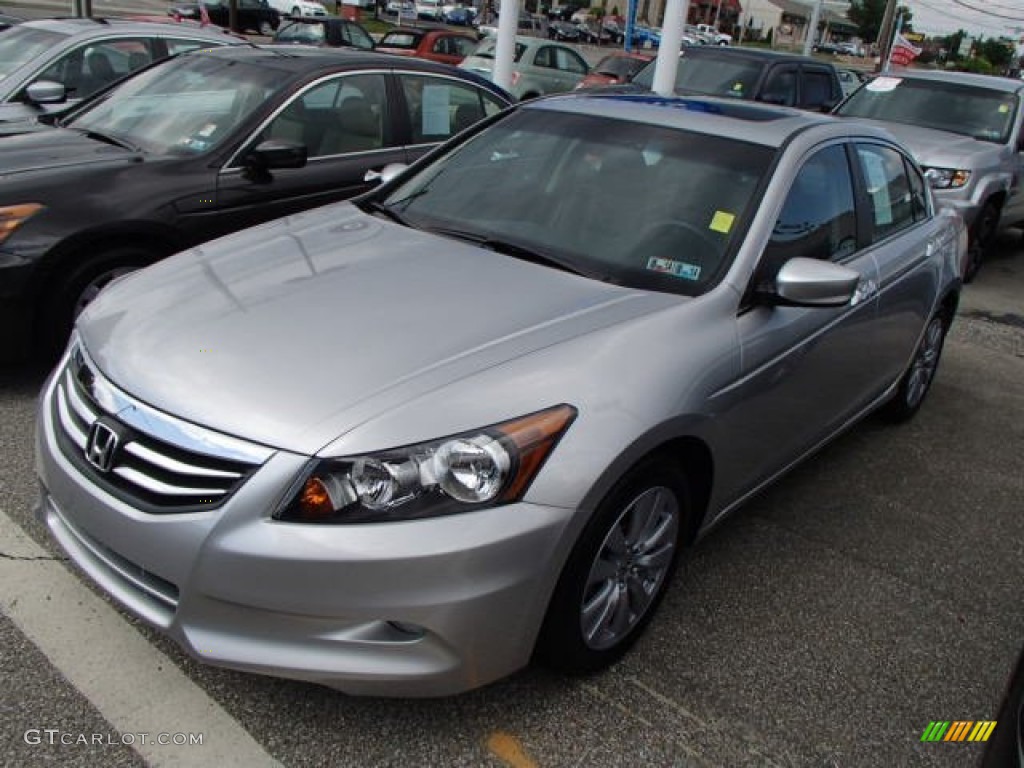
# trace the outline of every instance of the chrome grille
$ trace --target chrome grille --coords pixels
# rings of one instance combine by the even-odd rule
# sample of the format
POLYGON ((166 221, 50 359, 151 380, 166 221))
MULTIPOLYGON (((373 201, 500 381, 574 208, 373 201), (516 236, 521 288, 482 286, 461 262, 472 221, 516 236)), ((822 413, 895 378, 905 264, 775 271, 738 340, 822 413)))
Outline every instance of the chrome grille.
POLYGON ((221 435, 170 417, 133 400, 102 378, 76 344, 54 388, 53 406, 59 441, 63 452, 81 471, 107 490, 141 510, 152 513, 181 513, 214 507, 223 503, 270 454, 271 450, 221 435), (89 439, 100 423, 108 436, 114 435, 114 446, 105 457, 89 439))

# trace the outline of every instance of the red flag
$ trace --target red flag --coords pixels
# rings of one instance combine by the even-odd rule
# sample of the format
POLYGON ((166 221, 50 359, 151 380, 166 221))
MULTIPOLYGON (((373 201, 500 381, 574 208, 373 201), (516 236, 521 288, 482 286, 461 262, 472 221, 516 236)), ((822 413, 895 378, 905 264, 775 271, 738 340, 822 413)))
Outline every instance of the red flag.
POLYGON ((211 21, 208 12, 204 3, 200 0, 198 4, 199 8, 200 22, 202 26, 210 25, 211 21))
POLYGON ((915 46, 901 34, 898 32, 893 42, 890 54, 890 59, 891 63, 901 66, 905 66, 922 53, 922 49, 915 46))

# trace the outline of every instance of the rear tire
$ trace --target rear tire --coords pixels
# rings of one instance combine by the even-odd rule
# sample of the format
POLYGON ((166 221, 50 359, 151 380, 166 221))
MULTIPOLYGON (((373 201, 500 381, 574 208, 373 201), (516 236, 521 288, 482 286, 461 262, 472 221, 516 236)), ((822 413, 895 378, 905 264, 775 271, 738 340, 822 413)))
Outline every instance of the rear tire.
POLYGON ((585 674, 597 671, 618 660, 636 641, 656 611, 679 560, 679 554, 690 520, 690 496, 685 478, 676 466, 665 459, 651 458, 640 463, 622 478, 598 507, 575 544, 556 586, 534 652, 539 663, 565 674, 585 674))
POLYGON ((896 395, 883 408, 883 415, 891 421, 900 422, 908 420, 916 414, 925 400, 935 376, 943 348, 945 338, 951 319, 946 311, 938 311, 931 319, 919 343, 910 366, 899 382, 896 395))
POLYGON ((150 264, 158 258, 153 253, 135 246, 112 247, 77 265, 50 293, 43 301, 38 323, 39 350, 48 361, 56 358, 65 346, 76 318, 112 280, 150 264))
POLYGON ((265 36, 271 37, 275 34, 276 28, 268 21, 264 20, 264 21, 259 22, 259 26, 258 30, 260 35, 265 36))

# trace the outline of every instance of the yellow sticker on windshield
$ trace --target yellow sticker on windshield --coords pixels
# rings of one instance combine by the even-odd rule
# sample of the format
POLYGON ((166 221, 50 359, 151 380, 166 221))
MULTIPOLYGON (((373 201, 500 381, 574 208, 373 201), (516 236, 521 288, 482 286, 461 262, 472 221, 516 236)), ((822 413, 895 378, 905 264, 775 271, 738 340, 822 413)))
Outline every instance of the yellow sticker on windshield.
POLYGON ((1000 104, 999 108, 998 109, 999 113, 1004 114, 1008 113, 1010 110, 1010 105, 1006 104, 1000 104))
POLYGON ((728 234, 731 230, 735 219, 735 215, 722 211, 716 211, 714 214, 708 229, 724 234, 728 234))

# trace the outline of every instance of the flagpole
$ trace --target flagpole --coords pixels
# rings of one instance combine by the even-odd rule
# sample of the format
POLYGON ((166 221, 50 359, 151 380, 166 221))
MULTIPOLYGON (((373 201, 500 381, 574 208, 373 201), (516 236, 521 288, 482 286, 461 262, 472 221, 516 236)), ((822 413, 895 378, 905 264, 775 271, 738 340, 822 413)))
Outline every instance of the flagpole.
POLYGON ((900 9, 897 9, 896 24, 896 29, 887 51, 885 64, 882 71, 885 74, 889 73, 891 66, 892 54, 896 41, 901 33, 902 27, 902 13, 900 9))

